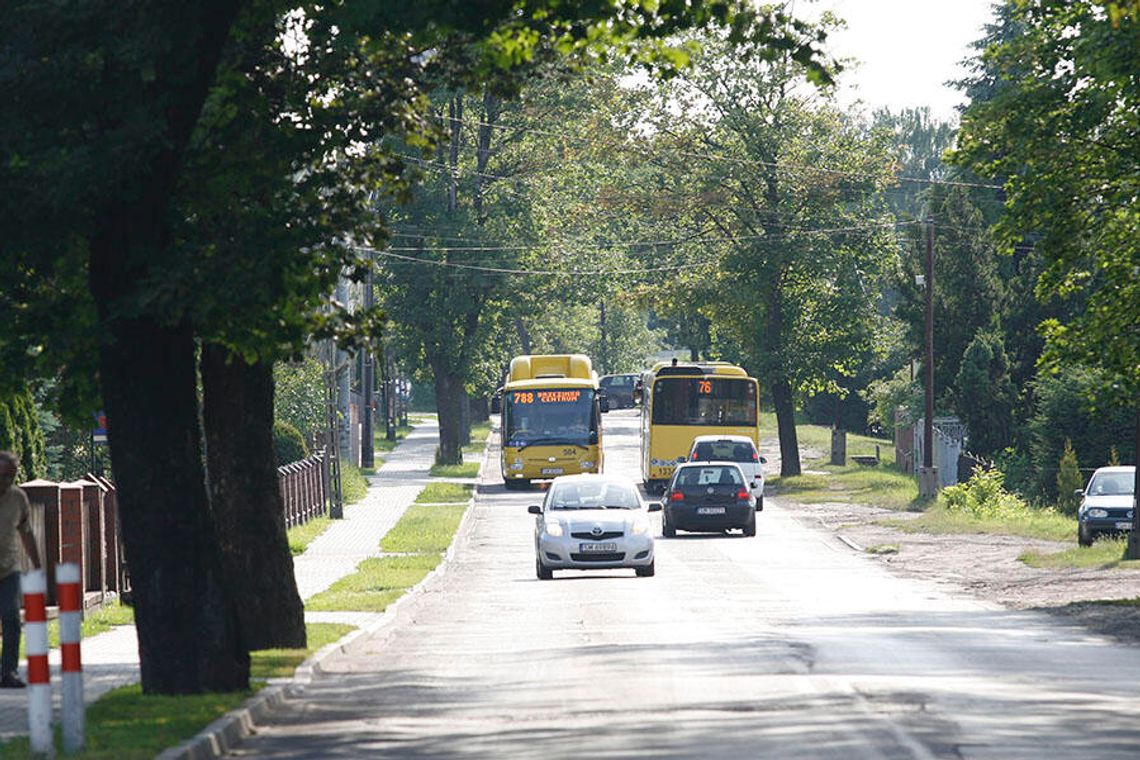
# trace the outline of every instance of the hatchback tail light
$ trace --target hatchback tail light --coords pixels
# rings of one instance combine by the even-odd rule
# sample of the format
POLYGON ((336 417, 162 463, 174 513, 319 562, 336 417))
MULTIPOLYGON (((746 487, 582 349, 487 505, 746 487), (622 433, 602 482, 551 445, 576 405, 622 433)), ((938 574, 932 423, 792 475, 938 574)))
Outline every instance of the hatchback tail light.
POLYGON ((672 492, 669 497, 670 501, 675 501, 675 502, 684 500, 684 493, 677 491, 679 492, 672 492))
POLYGON ((753 451, 751 455, 751 459, 754 463, 759 461, 759 457, 757 452, 753 451))
POLYGON ((750 495, 747 490, 740 490, 736 495, 736 500, 748 500, 750 495))

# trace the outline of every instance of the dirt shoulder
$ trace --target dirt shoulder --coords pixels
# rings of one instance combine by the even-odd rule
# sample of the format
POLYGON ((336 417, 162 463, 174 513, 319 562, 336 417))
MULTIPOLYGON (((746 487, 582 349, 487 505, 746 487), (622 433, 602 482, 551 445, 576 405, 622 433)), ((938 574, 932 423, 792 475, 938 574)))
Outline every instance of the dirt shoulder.
POLYGON ((1127 643, 1140 645, 1140 608, 1092 604, 1093 600, 1140 598, 1140 570, 1108 569, 1035 569, 1016 559, 1025 551, 1057 552, 1070 547, 1062 543, 1005 535, 967 534, 938 535, 907 532, 877 524, 880 520, 905 519, 918 516, 866 505, 841 503, 802 504, 776 494, 775 498, 805 521, 826 528, 858 551, 883 547, 897 547, 897 552, 869 554, 898 575, 922 579, 955 591, 961 591, 1016 609, 1031 609, 1046 612, 1127 643))

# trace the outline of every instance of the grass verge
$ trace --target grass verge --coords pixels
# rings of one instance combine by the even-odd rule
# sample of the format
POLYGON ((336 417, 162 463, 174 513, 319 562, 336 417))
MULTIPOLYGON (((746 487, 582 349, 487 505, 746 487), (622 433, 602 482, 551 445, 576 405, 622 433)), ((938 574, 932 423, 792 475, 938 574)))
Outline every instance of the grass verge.
POLYGON ((882 544, 871 546, 865 548, 865 552, 872 555, 882 555, 897 554, 899 551, 899 546, 896 544, 882 544))
POLYGON ((913 476, 897 471, 891 466, 882 465, 875 467, 821 465, 824 474, 806 474, 788 477, 774 476, 767 481, 780 496, 789 496, 792 500, 807 503, 838 502, 849 503, 864 503, 897 510, 915 509, 920 505, 917 484, 913 476))
MULTIPOLYGON (((322 647, 342 637, 352 626, 319 623, 307 625, 308 645, 307 649, 275 650, 253 653, 251 665, 252 690, 242 692, 180 696, 144 696, 138 683, 112 690, 88 707, 86 714, 86 749, 69 757, 85 760, 149 760, 168 748, 189 739, 211 722, 237 707, 264 686, 267 678, 292 674, 298 664, 322 647)), ((16 737, 0 746, 0 760, 22 760, 30 755, 27 737, 16 737)), ((60 743, 57 730, 56 744, 60 743)))
POLYGON ((287 529, 287 538, 291 554, 295 556, 302 554, 307 549, 308 545, 332 525, 332 518, 324 516, 312 519, 307 523, 287 529))
MULTIPOLYGON (((1021 554, 1018 559, 1031 567, 1051 569, 1085 568, 1108 569, 1140 569, 1140 560, 1124 560, 1127 547, 1127 539, 1099 540, 1090 547, 1082 547, 1076 546, 1057 553, 1046 553, 1035 551, 1028 551, 1021 554)), ((1073 533, 1071 523, 1069 534, 1073 533)))
MULTIPOLYGON (((439 564, 462 518, 472 487, 446 483, 434 483, 425 488, 425 492, 433 486, 455 487, 443 489, 447 494, 458 493, 464 500, 458 504, 430 505, 426 503, 413 504, 380 543, 385 552, 402 552, 396 555, 369 559, 359 564, 355 573, 338 581, 325 591, 309 599, 305 608, 311 610, 346 610, 380 612, 418 583, 439 564)), ((433 501, 447 501, 444 497, 433 501)))
POLYGON ((474 453, 483 452, 486 447, 486 442, 491 430, 491 424, 489 420, 472 425, 471 430, 471 442, 462 448, 463 452, 468 453, 474 453))
POLYGON ((339 580, 328 589, 310 598, 306 603, 306 610, 329 611, 356 611, 383 612, 388 606, 421 580, 438 565, 442 558, 440 553, 381 557, 368 559, 359 564, 355 573, 339 580))
MULTIPOLYGON (((378 428, 373 439, 375 452, 390 451, 394 449, 400 442, 406 438, 413 428, 413 424, 401 425, 395 428, 395 438, 389 441, 387 437, 387 432, 382 426, 378 428)), ((409 420, 409 423, 414 423, 414 420, 409 420)))
POLYGON ((431 468, 429 474, 434 477, 443 477, 472 478, 478 475, 480 464, 479 462, 466 462, 456 465, 452 465, 434 464, 431 468))
POLYGON ((462 518, 467 505, 438 505, 412 504, 394 527, 381 539, 380 547, 383 551, 393 553, 442 553, 446 551, 462 518))
POLYGON ((1072 518, 1049 512, 1032 510, 1025 514, 1009 517, 981 517, 950 510, 938 501, 917 518, 905 520, 882 520, 880 524, 907 532, 935 534, 974 533, 1011 535, 1057 541, 1072 541, 1075 536, 1075 524, 1072 518))
POLYGON ((340 463, 342 491, 343 499, 345 504, 352 504, 360 501, 366 496, 368 488, 368 481, 360 468, 342 459, 340 463))
POLYGON ((463 484, 443 482, 434 482, 428 484, 420 493, 414 501, 419 504, 466 503, 471 497, 473 486, 469 484, 463 484))

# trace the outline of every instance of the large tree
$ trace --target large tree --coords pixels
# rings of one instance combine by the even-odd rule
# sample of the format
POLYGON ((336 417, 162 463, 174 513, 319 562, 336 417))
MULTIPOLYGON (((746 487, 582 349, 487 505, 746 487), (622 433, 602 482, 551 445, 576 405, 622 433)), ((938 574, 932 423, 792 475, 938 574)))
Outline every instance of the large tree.
MULTIPOLYGON (((1076 365, 1098 368, 1103 382, 1094 392, 1098 404, 1125 403, 1136 407, 1136 447, 1140 449, 1140 283, 1140 208, 1136 203, 1140 158, 1137 148, 1136 114, 1140 109, 1140 20, 1134 3, 1087 0, 1035 0, 1008 4, 1012 34, 987 47, 983 59, 993 76, 988 98, 974 101, 964 112, 957 160, 983 176, 1002 178, 1007 195, 1006 211, 996 228, 1001 240, 1010 248, 1030 238, 1045 265, 1036 287, 1042 299, 1082 299, 1085 307, 1062 318, 1047 319, 1042 326, 1046 341, 1043 363, 1055 369, 1076 365)), ((1129 554, 1140 555, 1140 544, 1134 530, 1129 554)))
POLYGON ((661 134, 654 160, 667 169, 669 193, 689 198, 685 218, 693 230, 704 232, 689 247, 720 254, 714 273, 696 293, 706 295, 701 309, 735 340, 772 399, 777 417, 783 475, 801 472, 794 416, 797 394, 840 389, 855 359, 872 341, 875 297, 882 268, 892 252, 891 220, 877 201, 891 174, 886 141, 828 104, 815 102, 815 90, 804 86, 803 71, 791 60, 766 61, 746 47, 712 47, 670 85, 662 112, 653 122, 661 134))

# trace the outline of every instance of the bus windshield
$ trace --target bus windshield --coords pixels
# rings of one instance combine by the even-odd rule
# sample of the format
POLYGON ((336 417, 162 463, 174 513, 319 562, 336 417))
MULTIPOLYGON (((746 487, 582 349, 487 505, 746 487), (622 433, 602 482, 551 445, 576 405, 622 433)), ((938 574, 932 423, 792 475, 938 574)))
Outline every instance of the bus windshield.
POLYGON ((672 377, 658 378, 653 386, 652 423, 668 425, 743 426, 754 427, 757 423, 757 406, 755 380, 741 378, 707 377, 672 377))
POLYGON ((518 447, 541 444, 565 444, 585 446, 598 444, 598 420, 594 411, 595 390, 578 388, 514 391, 504 393, 503 418, 505 446, 518 447))

